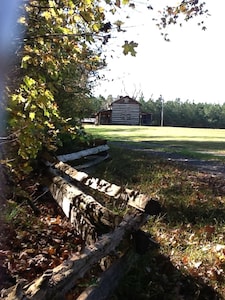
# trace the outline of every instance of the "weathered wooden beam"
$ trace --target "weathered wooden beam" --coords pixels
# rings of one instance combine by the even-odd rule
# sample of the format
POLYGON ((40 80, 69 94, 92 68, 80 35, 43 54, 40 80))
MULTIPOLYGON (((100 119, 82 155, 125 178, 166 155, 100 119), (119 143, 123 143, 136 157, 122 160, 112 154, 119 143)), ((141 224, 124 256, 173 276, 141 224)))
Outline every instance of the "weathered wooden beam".
MULTIPOLYGON (((65 174, 72 180, 78 181, 87 186, 98 191, 116 199, 120 199, 124 201, 126 205, 131 206, 141 211, 149 212, 147 213, 151 214, 155 214, 159 213, 161 209, 158 201, 151 199, 146 195, 132 189, 124 188, 115 184, 107 182, 106 180, 93 177, 89 176, 86 172, 81 172, 67 164, 62 161, 58 161, 59 158, 65 159, 59 155, 57 159, 48 158, 50 163, 46 162, 46 165, 51 166, 51 171, 55 170, 60 172, 61 176, 65 174)), ((109 145, 100 145, 102 146, 95 147, 87 150, 98 149, 109 145)), ((74 158, 77 154, 75 153, 71 155, 74 158)), ((71 156, 68 153, 68 157, 71 156)), ((77 157, 79 157, 79 153, 77 157)), ((80 152, 84 153, 83 151, 80 152)))
POLYGON ((78 170, 85 169, 89 168, 98 164, 109 158, 109 154, 107 152, 107 154, 103 156, 101 155, 100 155, 89 161, 79 165, 76 165, 76 169, 78 170))
MULTIPOLYGON (((96 241, 95 244, 87 245, 81 254, 75 254, 70 258, 52 270, 48 270, 39 278, 26 285, 18 285, 12 289, 5 299, 10 300, 59 300, 64 299, 66 294, 73 288, 77 280, 81 278, 90 270, 92 266, 111 253, 116 253, 118 247, 124 239, 130 241, 130 234, 136 231, 147 221, 149 216, 145 211, 150 202, 146 196, 136 191, 127 189, 123 190, 121 187, 100 179, 91 177, 87 174, 79 171, 62 162, 58 162, 57 158, 51 161, 51 167, 53 171, 61 172, 72 179, 115 198, 121 198, 140 210, 131 214, 127 214, 120 224, 118 216, 100 204, 92 197, 86 194, 75 186, 58 176, 53 176, 52 181, 49 188, 53 196, 62 208, 64 212, 77 229, 83 236, 84 240, 88 235, 92 241, 96 241), (96 240, 96 235, 95 226, 101 224, 115 230, 102 235, 96 240)), ((107 281, 101 279, 103 283, 107 281)), ((120 262, 123 267, 123 262, 120 262)))
POLYGON ((117 247, 120 243, 127 235, 127 234, 137 230, 139 228, 148 220, 148 215, 138 212, 136 214, 126 215, 123 220, 113 232, 102 235, 100 239, 94 244, 96 245, 87 246, 82 253, 78 255, 74 255, 69 259, 63 262, 63 263, 52 270, 48 270, 39 278, 24 286, 15 286, 9 294, 3 299, 10 300, 59 300, 64 299, 66 293, 73 288, 77 280, 83 277, 90 268, 101 259, 110 253, 115 252, 117 247))
POLYGON ((65 214, 78 232, 86 242, 90 242, 95 241, 97 237, 96 234, 97 229, 102 226, 103 228, 114 229, 118 225, 122 218, 102 205, 89 195, 86 194, 82 191, 59 176, 52 177, 52 182, 49 187, 49 189, 53 197, 57 202, 62 209, 65 214))
POLYGON ((128 273, 132 265, 138 259, 139 255, 137 254, 131 249, 125 254, 112 264, 112 266, 104 272, 102 274, 97 282, 92 286, 88 287, 85 291, 81 293, 77 300, 107 300, 112 294, 119 284, 120 280, 124 277, 126 273, 128 273))
POLYGON ((109 146, 106 144, 98 146, 73 153, 61 155, 57 156, 58 160, 63 162, 75 160, 79 159, 86 156, 97 154, 102 152, 107 151, 109 150, 109 146))
POLYGON ((144 212, 145 211, 151 214, 156 214, 160 212, 160 204, 152 199, 151 199, 146 195, 132 189, 127 188, 123 189, 122 187, 115 184, 109 182, 103 179, 95 178, 88 175, 87 173, 79 171, 67 164, 60 161, 53 166, 54 169, 60 171, 60 175, 66 174, 70 179, 80 182, 85 185, 91 188, 107 195, 116 199, 122 199, 126 204, 144 212))

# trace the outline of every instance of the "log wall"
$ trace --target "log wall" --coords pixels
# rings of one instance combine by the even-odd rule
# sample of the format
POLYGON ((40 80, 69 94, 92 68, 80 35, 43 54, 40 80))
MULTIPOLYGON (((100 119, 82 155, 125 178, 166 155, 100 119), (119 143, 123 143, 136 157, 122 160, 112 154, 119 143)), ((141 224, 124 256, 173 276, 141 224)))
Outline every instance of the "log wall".
POLYGON ((131 125, 139 125, 140 121, 140 112, 139 105, 137 104, 117 104, 115 103, 112 108, 112 124, 131 125))

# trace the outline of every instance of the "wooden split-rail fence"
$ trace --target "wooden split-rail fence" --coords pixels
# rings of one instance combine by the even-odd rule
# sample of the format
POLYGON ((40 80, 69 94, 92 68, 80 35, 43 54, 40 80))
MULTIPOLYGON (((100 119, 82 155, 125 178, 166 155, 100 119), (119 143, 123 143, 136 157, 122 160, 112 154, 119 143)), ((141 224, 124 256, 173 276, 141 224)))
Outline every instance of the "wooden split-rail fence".
POLYGON ((147 234, 140 229, 147 221, 150 215, 157 215, 160 211, 160 204, 155 200, 150 198, 146 195, 134 190, 122 187, 106 181, 106 180, 93 177, 84 171, 80 171, 66 163, 67 159, 72 160, 80 158, 80 155, 90 155, 108 151, 108 145, 105 145, 86 150, 82 153, 74 153, 67 156, 54 158, 47 155, 48 161, 44 161, 48 167, 47 171, 49 180, 48 188, 54 198, 74 227, 77 232, 87 244, 79 254, 75 254, 60 265, 52 269, 45 271, 42 276, 27 284, 26 282, 20 281, 15 287, 11 288, 5 299, 12 300, 58 300, 65 299, 65 295, 75 286, 77 281, 85 276, 92 267, 98 263, 102 264, 105 260, 109 266, 102 267, 104 270, 94 286, 91 286, 81 293, 77 300, 95 300, 107 299, 119 282, 121 278, 129 269, 133 260, 137 259, 138 255, 145 252, 149 243, 154 243, 147 234), (118 201, 126 209, 123 216, 120 215, 103 205, 87 192, 92 190, 102 194, 114 201, 118 201))

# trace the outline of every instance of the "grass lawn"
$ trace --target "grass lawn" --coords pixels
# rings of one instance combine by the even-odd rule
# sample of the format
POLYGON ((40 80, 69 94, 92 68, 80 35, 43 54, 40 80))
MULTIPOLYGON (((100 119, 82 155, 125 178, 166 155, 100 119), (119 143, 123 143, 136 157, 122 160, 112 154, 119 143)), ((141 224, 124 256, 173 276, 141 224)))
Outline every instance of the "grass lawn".
MULTIPOLYGON (((145 155, 141 152, 134 152, 112 146, 110 150, 111 160, 102 163, 96 167, 94 176, 103 178, 111 182, 138 190, 157 199, 161 203, 163 210, 160 216, 151 218, 148 223, 143 229, 149 232, 154 240, 159 243, 160 248, 147 251, 131 268, 130 272, 122 281, 120 286, 110 300, 129 299, 169 299, 173 300, 180 299, 225 299, 225 182, 224 178, 197 172, 190 170, 184 166, 157 158, 145 155)), ((110 126, 86 126, 86 130, 94 135, 112 141, 123 141, 140 144, 144 147, 166 150, 172 146, 194 153, 198 151, 206 151, 225 154, 225 130, 198 129, 178 128, 110 126)))
POLYGON ((188 128, 173 127, 131 126, 126 126, 102 125, 98 126, 90 125, 85 125, 85 130, 96 137, 107 139, 109 141, 123 141, 134 144, 138 144, 138 147, 142 147, 152 149, 163 151, 171 151, 187 155, 193 157, 211 158, 224 159, 225 155, 225 129, 210 129, 188 128))

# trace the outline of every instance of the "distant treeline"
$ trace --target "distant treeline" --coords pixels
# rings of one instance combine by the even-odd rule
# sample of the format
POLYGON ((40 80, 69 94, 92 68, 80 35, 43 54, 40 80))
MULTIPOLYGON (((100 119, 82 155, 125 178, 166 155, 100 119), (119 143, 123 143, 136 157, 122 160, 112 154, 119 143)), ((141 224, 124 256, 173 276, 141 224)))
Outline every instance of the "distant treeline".
POLYGON ((162 103, 162 99, 145 101, 142 99, 140 99, 141 106, 143 111, 150 112, 152 113, 152 125, 156 126, 161 124, 161 118, 162 106, 163 108, 163 125, 166 126, 194 127, 199 128, 225 128, 225 103, 222 105, 216 104, 200 103, 196 103, 188 101, 182 102, 179 98, 174 101, 169 101, 162 103))
MULTIPOLYGON (((188 100, 183 103, 179 98, 175 100, 171 101, 164 101, 160 98, 156 100, 150 99, 146 101, 143 97, 139 97, 141 98, 135 100, 140 101, 142 112, 152 113, 152 126, 161 126, 162 107, 163 109, 163 125, 168 126, 204 128, 225 128, 225 103, 222 105, 218 104, 200 103, 195 103, 188 100)), ((112 102, 116 100, 111 95, 106 98, 102 96, 97 97, 99 98, 95 98, 95 110, 98 106, 98 110, 108 108, 112 102)))

